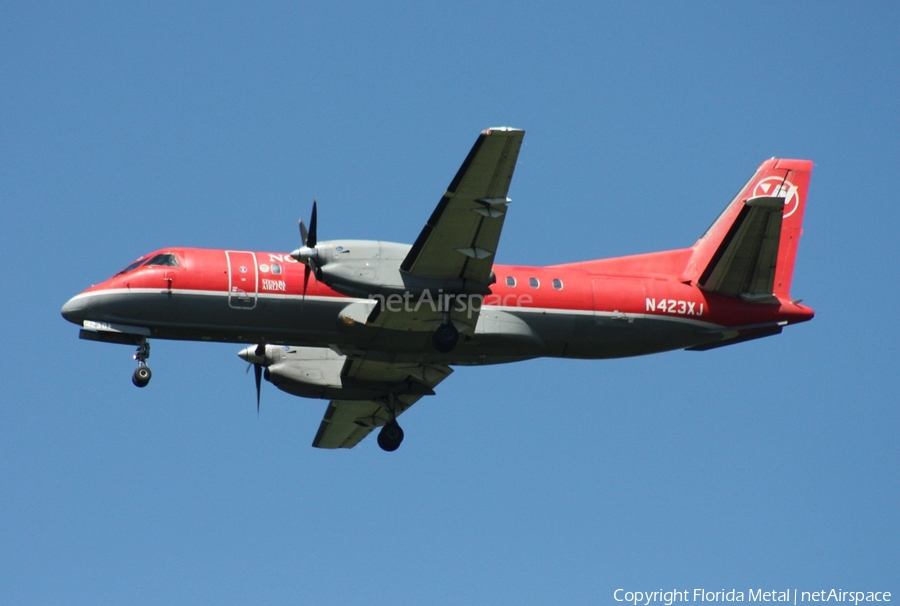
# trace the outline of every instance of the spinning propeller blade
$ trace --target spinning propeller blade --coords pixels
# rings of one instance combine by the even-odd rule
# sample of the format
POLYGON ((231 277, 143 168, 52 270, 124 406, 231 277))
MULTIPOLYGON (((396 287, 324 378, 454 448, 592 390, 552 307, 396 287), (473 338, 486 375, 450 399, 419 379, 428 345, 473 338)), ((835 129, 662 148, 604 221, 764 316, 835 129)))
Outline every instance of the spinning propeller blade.
POLYGON ((308 263, 305 267, 304 274, 303 285, 303 289, 302 293, 303 297, 302 301, 305 302, 305 298, 307 290, 309 278, 311 271, 310 265, 308 263))
POLYGON ((262 366, 258 364, 254 364, 254 372, 256 389, 257 409, 257 416, 259 416, 260 408, 261 381, 262 375, 262 366))
MULTIPOLYGON (((261 363, 253 363, 256 390, 257 410, 257 414, 259 417, 260 407, 261 383, 263 367, 261 363)), ((255 353, 258 358, 265 359, 266 347, 264 343, 259 343, 256 348, 255 353)))
POLYGON ((260 343, 254 348, 248 347, 240 351, 238 355, 249 363, 245 373, 249 373, 250 367, 254 367, 254 373, 256 390, 257 410, 257 414, 259 417, 260 407, 261 383, 263 373, 263 369, 266 363, 266 347, 265 343, 260 343))
POLYGON ((301 236, 301 241, 304 245, 308 238, 308 231, 301 217, 298 222, 301 236))
POLYGON ((317 242, 317 200, 314 198, 309 228, 307 229, 301 218, 299 221, 299 227, 303 248, 297 250, 305 252, 305 256, 299 256, 298 260, 305 263, 302 297, 302 302, 304 304, 310 275, 316 269, 315 254, 309 254, 309 251, 315 251, 315 247, 317 242))
POLYGON ((308 234, 305 240, 305 245, 311 248, 315 248, 317 241, 317 202, 314 198, 309 230, 308 234))

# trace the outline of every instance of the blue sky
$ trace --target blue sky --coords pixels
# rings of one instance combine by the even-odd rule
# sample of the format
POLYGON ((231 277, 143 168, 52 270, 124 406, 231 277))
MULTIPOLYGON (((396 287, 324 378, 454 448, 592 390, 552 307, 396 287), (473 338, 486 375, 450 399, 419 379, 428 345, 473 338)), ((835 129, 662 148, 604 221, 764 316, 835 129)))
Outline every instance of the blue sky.
POLYGON ((0 591, 7 604, 612 603, 614 589, 837 588, 900 593, 898 326, 897 163, 900 153, 899 9, 895 3, 482 3, 333 3, 324 8, 287 3, 29 4, 0 10, 0 194, 7 291, 2 304, 3 421, 0 428, 0 591), (238 345, 153 341, 153 384, 141 391, 131 386, 131 348, 82 341, 58 313, 66 299, 153 249, 173 245, 287 251, 298 245, 296 222, 319 199, 319 236, 413 241, 481 129, 498 124, 527 129, 498 258, 505 263, 546 264, 690 246, 763 160, 772 156, 811 158, 815 165, 792 294, 817 310, 816 320, 771 338, 704 353, 679 352, 608 362, 544 360, 490 368, 461 369, 402 418, 407 440, 390 456, 369 439, 351 452, 318 451, 310 446, 326 403, 293 398, 265 384, 260 417, 238 345))

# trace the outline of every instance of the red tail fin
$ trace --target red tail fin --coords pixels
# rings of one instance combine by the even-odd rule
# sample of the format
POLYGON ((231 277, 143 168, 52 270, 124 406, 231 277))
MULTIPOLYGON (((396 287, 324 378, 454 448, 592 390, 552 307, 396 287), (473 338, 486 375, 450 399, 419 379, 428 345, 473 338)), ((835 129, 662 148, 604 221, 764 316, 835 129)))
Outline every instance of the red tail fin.
POLYGON ((788 299, 812 167, 810 160, 773 159, 764 162, 725 210, 695 245, 683 279, 711 292, 763 302, 776 302, 778 298, 788 299))

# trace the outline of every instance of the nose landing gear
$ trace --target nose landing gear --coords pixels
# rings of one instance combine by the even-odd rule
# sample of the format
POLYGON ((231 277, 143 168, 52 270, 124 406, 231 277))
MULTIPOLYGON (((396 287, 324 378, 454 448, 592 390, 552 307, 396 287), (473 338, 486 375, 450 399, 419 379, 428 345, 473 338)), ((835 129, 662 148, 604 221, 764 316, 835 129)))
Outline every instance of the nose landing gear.
POLYGON ((143 338, 140 342, 134 355, 134 359, 138 362, 138 366, 134 372, 132 377, 132 381, 135 386, 141 388, 145 387, 149 382, 152 376, 151 369, 146 365, 146 360, 150 355, 150 347, 149 342, 143 338))

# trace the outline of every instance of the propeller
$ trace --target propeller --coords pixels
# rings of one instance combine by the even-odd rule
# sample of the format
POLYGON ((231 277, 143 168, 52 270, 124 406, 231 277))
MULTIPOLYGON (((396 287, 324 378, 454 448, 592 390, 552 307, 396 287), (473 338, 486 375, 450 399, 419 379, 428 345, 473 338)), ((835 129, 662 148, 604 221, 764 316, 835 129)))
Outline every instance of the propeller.
POLYGON ((266 344, 260 343, 254 348, 248 347, 239 352, 239 356, 249 362, 246 373, 249 371, 251 365, 254 369, 254 373, 256 392, 257 413, 259 417, 260 405, 261 383, 266 354, 266 344))
POLYGON ((314 198, 311 214, 309 228, 306 227, 301 218, 298 223, 303 246, 292 252, 291 256, 298 261, 305 264, 303 287, 303 295, 304 301, 307 290, 309 278, 311 273, 317 272, 317 268, 318 250, 316 249, 317 239, 317 202, 314 198))

